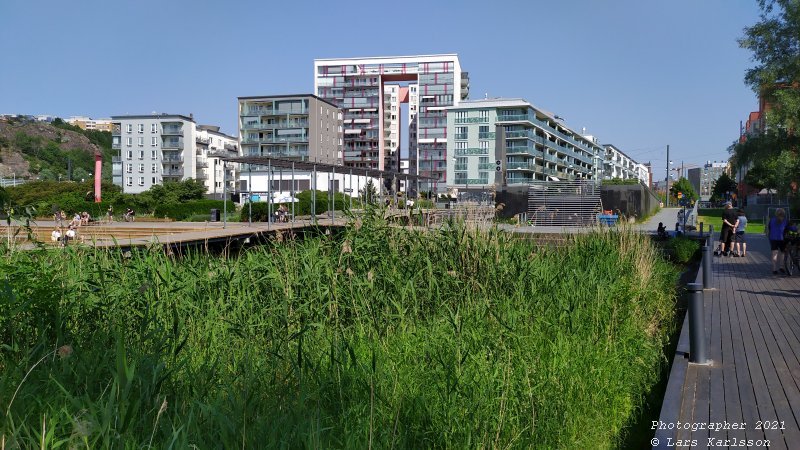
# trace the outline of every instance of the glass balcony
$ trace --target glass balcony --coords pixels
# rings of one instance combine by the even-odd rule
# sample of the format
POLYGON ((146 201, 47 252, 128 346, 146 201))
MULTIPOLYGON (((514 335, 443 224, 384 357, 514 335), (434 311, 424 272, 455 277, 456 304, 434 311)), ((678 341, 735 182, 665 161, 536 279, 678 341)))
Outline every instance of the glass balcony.
POLYGON ((494 139, 496 134, 495 132, 480 132, 479 135, 479 139, 494 139))
POLYGON ((479 163, 478 168, 480 170, 495 170, 496 164, 494 163, 479 163))
POLYGON ((283 121, 272 123, 248 123, 244 124, 242 128, 245 130, 263 130, 265 129, 304 128, 308 127, 308 120, 298 120, 296 121, 283 121))
POLYGON ((455 164, 454 169, 454 170, 459 171, 466 171, 468 166, 467 164, 455 164))
POLYGON ((163 127, 162 134, 163 135, 178 135, 182 136, 184 131, 180 128, 172 127, 163 127))
POLYGON ((162 144, 162 149, 168 149, 173 148, 171 149, 183 148, 183 141, 181 140, 164 140, 162 144))
POLYGON ((464 140, 468 139, 468 134, 464 133, 460 133, 462 134, 454 134, 454 139, 459 140, 464 140))

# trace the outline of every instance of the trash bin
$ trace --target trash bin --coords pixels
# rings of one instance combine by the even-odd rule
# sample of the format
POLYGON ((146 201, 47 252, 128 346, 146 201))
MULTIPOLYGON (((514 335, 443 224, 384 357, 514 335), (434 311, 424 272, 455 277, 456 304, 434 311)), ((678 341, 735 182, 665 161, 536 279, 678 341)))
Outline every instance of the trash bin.
POLYGON ((215 222, 219 222, 220 220, 220 210, 218 209, 211 209, 211 214, 210 212, 211 218, 210 216, 210 221, 215 222))

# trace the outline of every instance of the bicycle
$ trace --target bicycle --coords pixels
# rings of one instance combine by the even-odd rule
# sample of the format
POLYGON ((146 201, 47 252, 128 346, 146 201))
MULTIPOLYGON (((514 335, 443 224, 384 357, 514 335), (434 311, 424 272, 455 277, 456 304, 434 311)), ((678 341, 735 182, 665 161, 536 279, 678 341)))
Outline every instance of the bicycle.
POLYGON ((787 233, 785 240, 786 244, 784 258, 784 268, 788 276, 790 276, 795 272, 800 272, 800 233, 792 231, 787 233))

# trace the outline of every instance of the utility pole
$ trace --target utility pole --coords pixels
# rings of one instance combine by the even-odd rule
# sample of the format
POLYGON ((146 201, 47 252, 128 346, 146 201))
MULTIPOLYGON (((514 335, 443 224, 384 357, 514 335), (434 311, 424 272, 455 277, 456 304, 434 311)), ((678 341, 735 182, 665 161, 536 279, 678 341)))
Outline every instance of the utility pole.
POLYGON ((669 187, 670 175, 669 170, 670 172, 669 161, 670 161, 669 154, 669 145, 667 145, 666 151, 667 155, 666 164, 666 191, 665 196, 666 202, 665 200, 666 207, 669 207, 669 187))

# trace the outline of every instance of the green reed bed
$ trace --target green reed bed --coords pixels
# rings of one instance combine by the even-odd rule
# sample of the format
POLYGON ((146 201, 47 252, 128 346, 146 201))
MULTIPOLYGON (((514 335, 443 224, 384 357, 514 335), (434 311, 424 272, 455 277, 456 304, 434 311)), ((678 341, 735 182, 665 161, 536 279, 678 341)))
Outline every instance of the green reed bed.
POLYGON ((577 237, 569 248, 548 251, 498 233, 473 233, 455 225, 443 231, 418 233, 390 227, 369 218, 338 236, 274 244, 226 257, 194 253, 175 258, 154 250, 132 254, 86 249, 5 254, 0 260, 0 430, 6 448, 189 448, 477 448, 614 448, 664 363, 663 348, 672 325, 676 271, 659 257, 647 239, 633 233, 606 232, 577 237))

